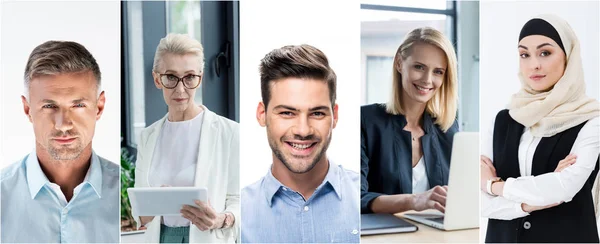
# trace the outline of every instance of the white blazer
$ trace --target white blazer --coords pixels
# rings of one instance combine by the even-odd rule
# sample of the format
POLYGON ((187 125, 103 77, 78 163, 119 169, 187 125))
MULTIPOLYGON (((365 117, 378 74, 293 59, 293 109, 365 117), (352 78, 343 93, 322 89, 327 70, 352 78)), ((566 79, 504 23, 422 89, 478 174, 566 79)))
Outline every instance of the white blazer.
MULTIPOLYGON (((205 114, 203 119, 196 172, 194 186, 208 189, 208 197, 216 212, 231 212, 235 217, 234 226, 230 228, 201 231, 194 225, 190 225, 190 243, 200 242, 223 243, 232 243, 239 239, 240 229, 240 209, 239 200, 240 196, 239 175, 239 124, 216 114, 202 105, 205 114)), ((135 172, 135 187, 149 187, 149 171, 156 143, 167 115, 142 131, 137 148, 138 149, 135 172)), ((158 243, 160 239, 160 232, 161 216, 156 216, 151 222, 146 225, 147 229, 145 234, 147 243, 158 243)), ((139 216, 134 217, 139 223, 139 216)))

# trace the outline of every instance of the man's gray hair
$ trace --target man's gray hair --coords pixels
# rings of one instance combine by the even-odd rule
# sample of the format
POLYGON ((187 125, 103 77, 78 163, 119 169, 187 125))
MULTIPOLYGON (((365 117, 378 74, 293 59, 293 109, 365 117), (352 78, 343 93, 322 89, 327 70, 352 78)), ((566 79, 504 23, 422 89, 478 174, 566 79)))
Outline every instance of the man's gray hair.
POLYGON ((85 47, 78 43, 70 41, 47 41, 34 49, 30 55, 24 73, 24 80, 25 96, 29 99, 29 89, 31 80, 37 77, 47 75, 54 75, 66 73, 75 73, 88 71, 92 72, 97 81, 98 94, 100 93, 101 83, 101 73, 98 65, 95 59, 89 51, 85 47))

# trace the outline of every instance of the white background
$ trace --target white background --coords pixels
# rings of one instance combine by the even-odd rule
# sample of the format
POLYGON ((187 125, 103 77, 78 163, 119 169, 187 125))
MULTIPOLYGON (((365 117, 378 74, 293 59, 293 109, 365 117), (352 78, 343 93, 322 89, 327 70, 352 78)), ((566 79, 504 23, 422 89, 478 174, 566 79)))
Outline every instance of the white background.
POLYGON ((105 111, 96 125, 93 147, 97 154, 113 162, 118 163, 120 158, 120 26, 120 2, 3 2, 1 13, 1 28, 2 34, 0 48, 0 82, 2 86, 0 90, 0 117, 3 121, 0 131, 1 137, 0 168, 3 168, 21 159, 35 147, 35 139, 32 125, 24 114, 20 97, 23 93, 23 75, 28 57, 32 50, 38 45, 49 40, 65 40, 78 42, 87 48, 96 59, 102 74, 102 87, 106 95, 105 111))
POLYGON ((266 128, 260 127, 256 119, 256 108, 261 99, 258 66, 262 58, 272 50, 287 45, 309 44, 318 48, 326 54, 333 69, 337 75, 337 102, 339 106, 339 118, 337 126, 333 131, 332 140, 327 155, 335 163, 359 173, 360 163, 360 19, 359 13, 360 4, 356 1, 240 1, 240 88, 241 92, 240 103, 240 150, 241 156, 240 167, 242 188, 258 180, 266 174, 272 162, 272 156, 266 135, 266 128))
MULTIPOLYGON (((555 14, 566 20, 574 30, 581 44, 583 68, 588 97, 599 99, 599 75, 598 71, 599 63, 599 1, 579 2, 572 1, 566 2, 489 2, 485 1, 480 3, 480 46, 481 50, 480 75, 481 98, 480 103, 481 113, 481 133, 487 133, 498 111, 505 108, 509 101, 510 96, 518 91, 520 87, 520 82, 517 76, 519 64, 517 46, 519 33, 523 25, 535 15, 548 13, 555 14)), ((482 219, 480 236, 484 241, 487 225, 487 219, 482 219)))

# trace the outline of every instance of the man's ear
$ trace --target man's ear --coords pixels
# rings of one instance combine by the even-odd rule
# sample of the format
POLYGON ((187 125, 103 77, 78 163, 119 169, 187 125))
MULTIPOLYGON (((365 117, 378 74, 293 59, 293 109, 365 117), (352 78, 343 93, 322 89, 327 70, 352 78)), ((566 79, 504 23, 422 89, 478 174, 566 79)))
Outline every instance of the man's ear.
POLYGON ((338 118, 338 104, 336 103, 333 108, 333 128, 335 128, 337 124, 338 118))
POLYGON ((101 116, 103 113, 105 106, 105 93, 106 92, 102 91, 99 96, 97 102, 97 111, 96 120, 99 120, 101 116))
POLYGON ((30 113, 30 107, 29 102, 28 102, 26 97, 22 95, 21 98, 23 106, 23 110, 25 114, 28 118, 31 123, 32 121, 32 117, 30 113))
POLYGON ((263 103, 264 102, 259 102, 257 107, 256 116, 257 120, 260 125, 260 126, 265 127, 266 125, 266 108, 263 103))

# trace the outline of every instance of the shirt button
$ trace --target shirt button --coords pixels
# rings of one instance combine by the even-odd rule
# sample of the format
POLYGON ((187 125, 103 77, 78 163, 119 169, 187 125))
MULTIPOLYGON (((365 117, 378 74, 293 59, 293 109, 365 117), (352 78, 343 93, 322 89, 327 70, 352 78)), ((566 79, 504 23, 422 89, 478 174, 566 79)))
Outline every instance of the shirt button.
POLYGON ((304 206, 304 210, 305 212, 309 210, 309 207, 308 206, 304 206))
POLYGON ((355 228, 352 232, 353 236, 354 235, 358 234, 358 230, 356 229, 355 228))
POLYGON ((62 213, 63 211, 63 214, 67 214, 68 210, 67 209, 63 209, 62 213))
POLYGON ((524 223, 523 227, 528 230, 529 229, 531 228, 531 223, 527 221, 525 222, 524 223))
POLYGON ((285 191, 289 190, 285 187, 283 187, 283 190, 285 191))

